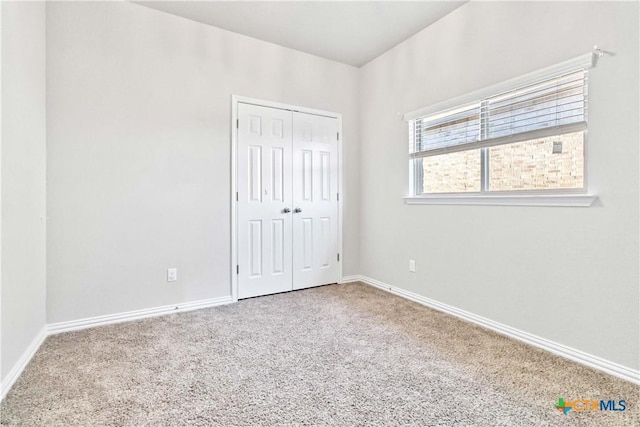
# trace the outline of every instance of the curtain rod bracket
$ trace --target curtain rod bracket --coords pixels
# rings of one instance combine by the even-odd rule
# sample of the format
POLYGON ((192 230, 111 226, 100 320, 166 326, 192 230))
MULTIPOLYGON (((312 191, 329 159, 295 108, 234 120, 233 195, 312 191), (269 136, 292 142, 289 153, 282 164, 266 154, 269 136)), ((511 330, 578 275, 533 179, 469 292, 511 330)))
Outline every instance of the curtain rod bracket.
POLYGON ((594 45, 594 50, 593 54, 598 57, 600 57, 604 56, 605 52, 604 50, 599 48, 598 45, 594 45))
POLYGON ((595 67, 597 63, 598 59, 606 55, 613 56, 616 54, 613 52, 607 51, 598 47, 598 45, 594 45, 592 55, 592 66, 595 67))

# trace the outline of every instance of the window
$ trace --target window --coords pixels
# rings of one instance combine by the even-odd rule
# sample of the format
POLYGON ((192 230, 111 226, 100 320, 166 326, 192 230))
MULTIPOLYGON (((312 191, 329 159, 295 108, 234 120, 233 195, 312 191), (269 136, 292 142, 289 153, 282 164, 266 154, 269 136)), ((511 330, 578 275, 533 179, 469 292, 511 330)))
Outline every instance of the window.
POLYGON ((581 193, 586 193, 585 168, 585 149, 588 109, 588 67, 582 66, 568 69, 565 62, 553 72, 549 69, 483 91, 474 99, 468 96, 447 103, 446 108, 409 113, 409 156, 412 196, 490 196, 581 193))

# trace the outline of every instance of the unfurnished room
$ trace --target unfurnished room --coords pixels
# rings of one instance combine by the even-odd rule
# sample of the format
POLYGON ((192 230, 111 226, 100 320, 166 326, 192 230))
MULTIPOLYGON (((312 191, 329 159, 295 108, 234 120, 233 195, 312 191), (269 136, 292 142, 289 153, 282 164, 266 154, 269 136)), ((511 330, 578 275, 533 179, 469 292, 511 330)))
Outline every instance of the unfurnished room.
POLYGON ((19 1, 1 0, 0 5, 0 426, 640 426, 640 1, 19 1))

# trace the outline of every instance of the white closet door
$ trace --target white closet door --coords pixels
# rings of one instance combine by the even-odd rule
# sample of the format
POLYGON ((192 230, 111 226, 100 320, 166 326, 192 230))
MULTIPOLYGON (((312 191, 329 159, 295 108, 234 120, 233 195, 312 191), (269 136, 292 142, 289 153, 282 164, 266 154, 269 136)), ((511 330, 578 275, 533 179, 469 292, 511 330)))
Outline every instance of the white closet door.
POLYGON ((238 205, 238 298, 245 298, 292 290, 292 180, 292 115, 290 111, 239 103, 238 110, 237 159, 238 205))
POLYGON ((298 289, 338 282, 339 277, 338 258, 338 158, 337 154, 338 126, 337 119, 309 114, 294 112, 293 119, 293 288, 298 289))

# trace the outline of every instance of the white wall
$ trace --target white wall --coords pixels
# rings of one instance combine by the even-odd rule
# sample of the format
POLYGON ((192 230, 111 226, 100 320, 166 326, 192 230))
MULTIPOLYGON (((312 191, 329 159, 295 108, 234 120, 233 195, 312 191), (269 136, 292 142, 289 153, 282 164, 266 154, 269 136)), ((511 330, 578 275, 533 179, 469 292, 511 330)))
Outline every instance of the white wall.
POLYGON ((344 274, 357 274, 358 220, 357 69, 184 19, 135 4, 123 2, 53 2, 47 8, 48 211, 51 218, 48 230, 48 275, 47 316, 50 323, 230 295, 230 169, 231 95, 235 94, 343 113, 346 185, 344 274), (179 281, 167 284, 166 268, 178 267, 179 281))
POLYGON ((45 225, 41 218, 45 213, 46 122, 45 107, 45 4, 41 2, 2 2, 2 118, 1 175, 2 206, 1 267, 1 360, 0 375, 3 382, 45 325, 45 302, 46 294, 45 225))
POLYGON ((639 253, 638 96, 638 3, 550 2, 470 2, 362 68, 360 92, 362 156, 361 161, 361 246, 360 269, 362 274, 632 368, 639 369, 639 253), (491 206, 406 206, 401 199, 408 191, 407 129, 395 113, 415 110, 588 52, 596 44, 616 55, 603 58, 590 75, 590 99, 588 149, 588 178, 591 190, 600 196, 600 201, 592 208, 507 207, 491 206), (408 259, 417 260, 417 273, 408 273, 408 259))

